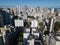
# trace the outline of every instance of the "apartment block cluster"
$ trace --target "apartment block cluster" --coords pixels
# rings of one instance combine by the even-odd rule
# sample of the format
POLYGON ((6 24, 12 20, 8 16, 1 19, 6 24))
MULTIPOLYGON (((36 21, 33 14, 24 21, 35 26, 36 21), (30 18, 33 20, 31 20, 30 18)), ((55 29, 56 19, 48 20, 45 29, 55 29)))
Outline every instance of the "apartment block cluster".
MULTIPOLYGON (((0 38, 0 44, 2 45, 6 44, 4 45, 44 45, 43 40, 44 35, 43 34, 44 30, 43 32, 41 32, 42 28, 45 30, 49 30, 47 31, 50 32, 54 31, 53 26, 54 26, 54 22, 59 21, 60 21, 59 16, 60 18, 60 9, 48 8, 41 8, 38 6, 39 7, 34 7, 30 8, 26 6, 22 7, 16 6, 18 7, 8 8, 0 8, 0 36, 1 40, 0 38), (22 38, 23 41, 22 42, 18 42, 17 39, 19 35, 19 33, 23 33, 20 35, 24 35, 22 36, 23 40, 22 38), (39 23, 41 23, 42 21, 43 25, 41 29, 41 26, 39 26, 39 23)), ((48 38, 47 38, 46 44, 49 45, 49 42, 47 42, 48 40, 48 38)), ((52 44, 55 45, 55 44, 54 40, 52 44)), ((48 33, 47 35, 49 35, 48 33)))

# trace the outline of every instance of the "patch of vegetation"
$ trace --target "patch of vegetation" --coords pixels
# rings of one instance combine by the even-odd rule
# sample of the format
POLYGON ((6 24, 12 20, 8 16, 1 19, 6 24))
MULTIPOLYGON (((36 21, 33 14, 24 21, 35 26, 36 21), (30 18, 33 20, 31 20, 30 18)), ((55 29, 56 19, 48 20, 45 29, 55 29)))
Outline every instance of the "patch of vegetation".
POLYGON ((40 27, 41 32, 43 32, 44 28, 43 22, 41 22, 37 25, 40 27))
POLYGON ((24 33, 20 32, 17 40, 19 42, 23 42, 23 34, 24 33))
POLYGON ((43 22, 41 22, 37 25, 42 26, 43 26, 43 22))
POLYGON ((58 30, 59 28, 60 30, 60 22, 56 22, 54 25, 54 31, 57 32, 58 30))

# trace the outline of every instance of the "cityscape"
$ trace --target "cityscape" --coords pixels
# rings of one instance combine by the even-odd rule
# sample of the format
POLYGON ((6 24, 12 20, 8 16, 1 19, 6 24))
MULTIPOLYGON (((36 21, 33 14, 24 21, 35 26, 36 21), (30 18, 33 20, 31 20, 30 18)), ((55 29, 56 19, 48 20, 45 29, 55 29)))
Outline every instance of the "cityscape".
POLYGON ((60 45, 60 4, 59 6, 60 2, 59 4, 60 1, 58 0, 59 1, 53 0, 54 1, 50 0, 51 1, 47 0, 43 1, 45 0, 14 0, 16 1, 8 0, 10 1, 6 0, 1 0, 0 3, 0 45, 60 45))

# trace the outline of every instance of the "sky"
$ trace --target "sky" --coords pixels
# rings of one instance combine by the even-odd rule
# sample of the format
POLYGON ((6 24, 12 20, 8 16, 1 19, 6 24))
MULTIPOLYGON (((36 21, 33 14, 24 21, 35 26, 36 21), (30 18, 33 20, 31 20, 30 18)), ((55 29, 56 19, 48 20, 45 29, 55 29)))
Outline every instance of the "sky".
POLYGON ((0 0, 0 7, 13 7, 19 5, 21 7, 25 6, 26 5, 29 7, 34 7, 39 6, 45 8, 43 7, 55 8, 60 8, 60 0, 0 0))

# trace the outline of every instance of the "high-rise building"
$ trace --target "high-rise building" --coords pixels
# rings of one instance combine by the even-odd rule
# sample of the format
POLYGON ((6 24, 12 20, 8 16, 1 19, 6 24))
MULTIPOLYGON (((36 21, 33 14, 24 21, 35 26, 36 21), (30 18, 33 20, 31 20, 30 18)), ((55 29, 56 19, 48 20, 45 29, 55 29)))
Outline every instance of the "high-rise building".
POLYGON ((0 35, 0 45, 4 45, 3 40, 3 38, 1 34, 0 35))
POLYGON ((7 25, 11 23, 11 21, 10 14, 7 12, 3 10, 1 11, 1 15, 3 18, 4 25, 7 25))
POLYGON ((3 18, 0 13, 0 26, 1 28, 4 24, 3 23, 3 18))
POLYGON ((23 22, 23 20, 17 19, 13 20, 15 21, 15 27, 24 27, 23 22))

